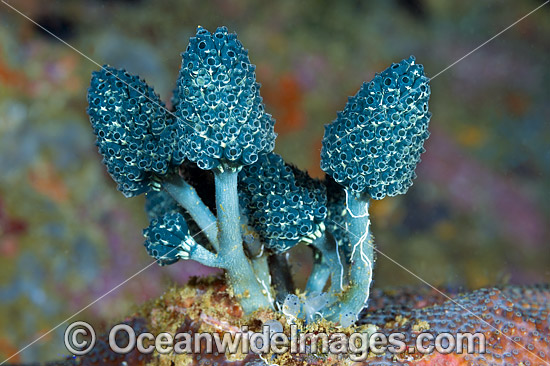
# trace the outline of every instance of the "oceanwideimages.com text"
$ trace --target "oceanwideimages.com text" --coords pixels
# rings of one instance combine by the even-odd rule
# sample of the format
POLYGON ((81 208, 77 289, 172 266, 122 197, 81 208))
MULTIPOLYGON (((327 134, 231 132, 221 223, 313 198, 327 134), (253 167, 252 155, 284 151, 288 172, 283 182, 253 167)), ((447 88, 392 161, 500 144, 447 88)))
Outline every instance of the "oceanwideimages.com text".
MULTIPOLYGON (((313 333, 301 332, 296 325, 290 325, 290 334, 275 331, 268 325, 264 325, 262 332, 251 332, 248 326, 242 326, 239 332, 187 333, 176 333, 162 332, 155 335, 147 332, 137 334, 133 328, 126 324, 119 324, 110 329, 108 340, 108 345, 113 352, 120 354, 126 354, 136 350, 144 354, 156 352, 160 354, 201 354, 219 353, 242 354, 253 353, 261 355, 266 354, 284 354, 289 352, 293 354, 321 354, 348 355, 352 361, 364 361, 369 354, 382 354, 388 352, 396 354, 415 353, 430 354, 436 352, 443 354, 462 353, 477 354, 484 353, 486 348, 485 337, 483 333, 443 333, 435 334, 424 332, 416 334, 413 342, 407 340, 405 333, 357 332, 349 334, 340 332, 328 333, 313 333)), ((71 323, 65 333, 65 344, 68 350, 76 355, 84 355, 92 350, 96 340, 95 330, 85 322, 71 323)))

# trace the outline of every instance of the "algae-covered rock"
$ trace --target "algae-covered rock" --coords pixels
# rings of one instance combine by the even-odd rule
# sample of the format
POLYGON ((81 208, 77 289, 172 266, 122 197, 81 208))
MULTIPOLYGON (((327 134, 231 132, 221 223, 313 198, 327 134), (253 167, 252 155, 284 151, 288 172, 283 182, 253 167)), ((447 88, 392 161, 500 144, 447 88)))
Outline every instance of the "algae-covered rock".
MULTIPOLYGON (((263 323, 279 324, 289 337, 293 329, 297 329, 298 333, 332 333, 340 332, 349 336, 355 332, 370 334, 377 332, 387 335, 398 332, 403 334, 406 351, 398 354, 387 352, 376 354, 372 351, 366 354, 366 359, 354 364, 383 366, 390 365, 414 366, 435 365, 541 365, 550 361, 550 331, 548 315, 550 308, 550 286, 506 286, 448 295, 438 290, 427 288, 404 288, 377 290, 372 293, 370 308, 360 319, 355 327, 341 328, 333 323, 324 321, 308 324, 298 320, 292 328, 290 319, 281 312, 263 309, 245 317, 240 306, 229 294, 224 280, 220 278, 194 279, 186 286, 172 288, 159 298, 144 305, 123 321, 138 332, 147 332, 157 335, 164 331, 172 334, 185 333, 194 341, 199 333, 220 334, 229 333, 234 335, 242 331, 261 332, 263 323), (435 351, 425 354, 416 351, 408 353, 415 345, 415 338, 422 332, 433 334, 481 333, 485 338, 486 352, 473 354, 453 352, 444 355, 435 351)), ((218 352, 215 342, 210 353, 205 344, 200 353, 180 354, 154 352, 146 355, 133 351, 125 355, 118 355, 108 349, 108 333, 104 333, 90 354, 65 360, 62 365, 223 365, 241 366, 278 365, 349 365, 355 363, 346 355, 323 354, 319 352, 302 354, 287 352, 276 356, 273 352, 262 355, 218 352)), ((310 343, 305 350, 312 350, 310 343)))

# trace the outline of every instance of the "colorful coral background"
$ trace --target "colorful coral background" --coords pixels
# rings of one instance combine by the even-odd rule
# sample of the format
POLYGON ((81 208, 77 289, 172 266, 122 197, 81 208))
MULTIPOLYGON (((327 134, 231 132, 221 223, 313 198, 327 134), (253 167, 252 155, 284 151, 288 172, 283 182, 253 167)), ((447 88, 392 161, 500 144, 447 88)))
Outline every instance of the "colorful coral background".
MULTIPOLYGON (((545 6, 445 72, 439 72, 538 6, 542 1, 476 1, 444 2, 433 0, 370 1, 286 0, 263 2, 250 0, 186 1, 62 1, 14 0, 9 3, 83 53, 82 55, 51 36, 4 4, 0 4, 0 362, 118 285, 135 276, 75 317, 98 325, 114 322, 143 302, 161 294, 172 283, 184 283, 191 275, 209 274, 209 270, 189 261, 161 269, 156 264, 134 275, 152 262, 142 246, 141 230, 146 224, 142 198, 125 199, 115 188, 100 161, 86 114, 86 92, 91 72, 106 63, 142 76, 168 101, 177 76, 182 52, 199 24, 211 30, 220 25, 229 26, 249 50, 267 107, 277 120, 277 153, 320 178, 319 156, 324 124, 332 121, 361 83, 394 62, 414 54, 432 79, 430 139, 414 185, 407 195, 375 202, 372 217, 377 246, 386 256, 378 255, 374 286, 421 285, 420 278, 436 286, 474 288, 496 284, 550 282, 550 201, 548 193, 550 189, 550 68, 550 5, 545 6)), ((63 325, 11 361, 33 361, 59 358, 66 353, 62 343, 63 325)), ((295 262, 308 262, 305 250, 297 251, 295 262)), ((295 266, 297 272, 307 275, 308 265, 295 266)))

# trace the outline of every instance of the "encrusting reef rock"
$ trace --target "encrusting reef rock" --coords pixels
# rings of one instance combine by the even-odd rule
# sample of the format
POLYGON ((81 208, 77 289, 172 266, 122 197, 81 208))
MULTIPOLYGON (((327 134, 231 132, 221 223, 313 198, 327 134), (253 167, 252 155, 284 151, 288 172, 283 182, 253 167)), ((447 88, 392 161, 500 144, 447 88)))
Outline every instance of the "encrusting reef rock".
MULTIPOLYGON (((478 290, 463 294, 455 293, 448 296, 429 288, 417 289, 408 288, 372 291, 368 312, 364 312, 357 326, 343 329, 332 323, 322 321, 308 325, 297 319, 298 328, 302 331, 335 333, 370 332, 376 331, 386 334, 400 332, 405 335, 406 351, 398 354, 388 352, 376 355, 370 351, 365 361, 353 362, 349 358, 331 354, 296 354, 286 353, 281 355, 231 354, 218 353, 214 343, 212 353, 207 353, 205 347, 200 354, 160 354, 156 352, 146 355, 135 350, 125 355, 115 354, 108 346, 108 332, 100 336, 92 352, 85 356, 71 358, 56 364, 77 366, 109 365, 167 365, 255 366, 264 365, 406 365, 410 366, 511 365, 525 366, 544 365, 550 363, 550 285, 536 286, 508 286, 478 290), (416 336, 421 332, 428 332, 432 334, 466 332, 472 333, 481 332, 485 336, 486 349, 484 354, 451 353, 442 354, 435 351, 425 355, 417 351, 408 353, 409 347, 414 347, 416 336)), ((231 297, 224 279, 211 277, 206 279, 194 279, 186 286, 172 288, 158 299, 144 305, 135 313, 127 317, 124 322, 136 330, 136 334, 147 332, 157 335, 162 332, 193 334, 203 332, 224 334, 239 332, 245 324, 251 332, 261 332, 263 323, 276 320, 283 324, 285 334, 290 334, 288 320, 283 313, 270 310, 260 310, 250 315, 244 315, 241 306, 231 297)), ((117 337, 117 342, 124 347, 126 341, 117 337)))

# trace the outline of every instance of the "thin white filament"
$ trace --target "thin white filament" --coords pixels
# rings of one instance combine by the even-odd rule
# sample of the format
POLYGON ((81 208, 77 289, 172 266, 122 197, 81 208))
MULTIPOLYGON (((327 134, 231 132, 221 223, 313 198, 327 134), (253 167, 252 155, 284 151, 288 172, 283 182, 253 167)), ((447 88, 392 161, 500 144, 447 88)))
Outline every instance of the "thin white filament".
POLYGON ((271 294, 270 290, 263 280, 260 282, 262 286, 266 292, 266 294, 268 297, 269 302, 272 303, 274 302, 274 300, 271 294))
POLYGON ((337 242, 336 244, 336 252, 338 260, 339 266, 340 264, 340 280, 339 278, 340 286, 340 290, 343 291, 343 286, 344 268, 341 259, 339 251, 339 246, 337 242))

